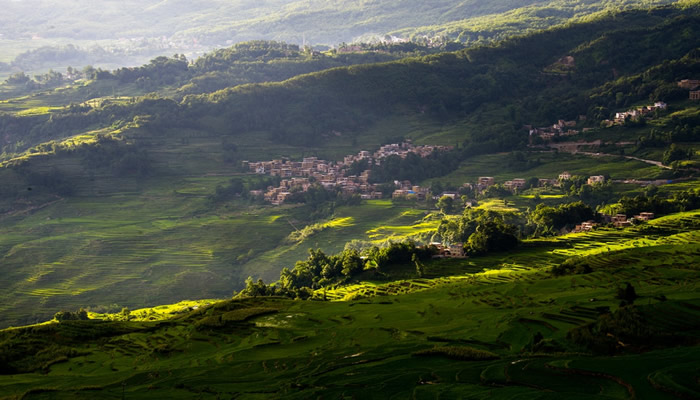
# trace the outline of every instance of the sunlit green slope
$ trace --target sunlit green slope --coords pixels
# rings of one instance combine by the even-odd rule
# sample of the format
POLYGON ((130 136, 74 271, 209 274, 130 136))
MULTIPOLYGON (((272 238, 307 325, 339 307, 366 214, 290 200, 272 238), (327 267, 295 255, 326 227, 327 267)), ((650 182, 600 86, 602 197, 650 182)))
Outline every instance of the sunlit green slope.
POLYGON ((656 398, 696 397, 700 390, 695 376, 700 334, 697 291, 698 212, 663 217, 643 228, 621 231, 607 230, 533 242, 523 249, 494 257, 428 263, 430 277, 386 283, 362 283, 351 301, 294 301, 277 298, 245 298, 214 303, 202 302, 101 316, 111 321, 72 321, 0 331, 0 387, 7 398, 154 398, 288 398, 331 397, 394 398, 478 397, 501 398, 656 398), (553 277, 549 267, 572 257, 585 260, 592 267, 588 273, 553 277), (635 290, 634 305, 621 305, 627 283, 635 290))

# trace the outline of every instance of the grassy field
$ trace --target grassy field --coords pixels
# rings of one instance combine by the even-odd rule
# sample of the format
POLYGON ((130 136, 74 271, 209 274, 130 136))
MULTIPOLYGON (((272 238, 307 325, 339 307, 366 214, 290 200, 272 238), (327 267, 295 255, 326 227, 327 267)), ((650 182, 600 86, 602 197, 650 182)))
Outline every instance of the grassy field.
POLYGON ((620 310, 617 289, 629 281, 639 294, 634 309, 656 330, 698 339, 700 320, 697 277, 699 212, 691 212, 658 219, 645 229, 605 230, 526 243, 520 250, 505 254, 461 260, 436 260, 428 265, 425 278, 388 282, 368 282, 328 291, 324 295, 341 301, 294 301, 278 298, 247 298, 230 301, 189 303, 132 312, 131 322, 72 321, 0 332, 0 349, 12 358, 11 346, 19 340, 44 351, 12 363, 35 372, 0 374, 0 390, 6 398, 44 399, 79 398, 174 398, 383 398, 563 398, 670 399, 682 395, 691 398, 699 394, 696 361, 700 351, 687 340, 667 348, 662 345, 640 348, 632 337, 614 339, 628 342, 612 358, 572 342, 569 331, 601 320, 605 309, 620 310), (593 265, 592 273, 552 277, 548 267, 572 256, 583 257, 593 265), (679 229, 681 221, 696 227, 679 229))

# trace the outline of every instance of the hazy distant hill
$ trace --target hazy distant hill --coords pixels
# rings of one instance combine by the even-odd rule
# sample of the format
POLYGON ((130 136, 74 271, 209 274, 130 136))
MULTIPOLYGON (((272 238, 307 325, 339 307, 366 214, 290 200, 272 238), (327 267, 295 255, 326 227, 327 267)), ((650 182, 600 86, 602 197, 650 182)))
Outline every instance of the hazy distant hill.
POLYGON ((548 27, 603 10, 618 10, 634 6, 649 6, 673 3, 669 0, 630 1, 586 0, 577 1, 545 0, 498 1, 476 0, 459 1, 439 0, 427 3, 413 0, 333 1, 307 0, 222 1, 147 0, 105 1, 93 2, 74 0, 57 2, 44 0, 5 1, 0 19, 0 61, 9 62, 22 52, 46 46, 73 44, 81 46, 88 55, 75 53, 71 58, 48 55, 45 63, 17 63, 14 69, 63 68, 70 64, 85 63, 114 66, 124 59, 122 65, 145 62, 152 55, 177 53, 199 54, 213 47, 229 45, 236 42, 261 39, 278 40, 299 44, 319 44, 334 45, 359 39, 383 38, 389 31, 404 37, 423 35, 446 35, 464 42, 474 42, 504 38, 512 35, 548 27), (94 44, 102 47, 90 49, 94 44))

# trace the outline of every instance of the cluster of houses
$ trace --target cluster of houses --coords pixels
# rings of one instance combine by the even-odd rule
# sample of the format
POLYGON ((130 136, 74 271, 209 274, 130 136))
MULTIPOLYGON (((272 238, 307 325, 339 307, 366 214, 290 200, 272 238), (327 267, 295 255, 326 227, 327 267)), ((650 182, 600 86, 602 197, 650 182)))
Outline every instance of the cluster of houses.
POLYGON ((697 89, 700 88, 700 80, 685 79, 678 82, 678 85, 680 88, 689 90, 689 100, 700 100, 700 90, 697 89))
MULTIPOLYGON (((392 194, 392 199, 413 199, 421 201, 426 199, 430 192, 429 188, 412 185, 410 181, 395 181, 394 184, 398 187, 392 194)), ((449 195, 452 193, 447 193, 445 194, 449 195)))
MULTIPOLYGON (((479 193, 487 189, 487 188, 496 184, 494 177, 478 177, 476 184, 476 189, 479 193)), ((513 191, 523 188, 526 184, 526 180, 522 178, 516 178, 516 179, 505 181, 502 185, 507 189, 513 191)), ((549 180, 541 179, 543 185, 549 182, 549 180)))
MULTIPOLYGON (((551 126, 535 128, 531 125, 526 125, 523 127, 529 131, 529 137, 530 145, 533 145, 534 139, 539 138, 545 141, 549 141, 557 137, 573 136, 579 134, 579 130, 571 129, 577 125, 577 121, 568 121, 560 119, 559 121, 551 126)), ((667 104, 661 101, 653 104, 634 108, 626 111, 616 113, 614 120, 604 120, 603 125, 607 127, 624 124, 628 120, 636 121, 649 115, 658 110, 663 110, 667 108, 667 104)), ((700 80, 688 79, 683 79, 677 83, 680 88, 689 90, 689 100, 700 100, 700 80)), ((586 116, 581 114, 578 121, 586 121, 586 116)), ((593 128, 583 128, 584 133, 593 128)))
MULTIPOLYGON (((377 199, 382 198, 382 192, 376 190, 376 185, 369 183, 370 169, 365 170, 358 175, 348 175, 348 169, 356 162, 367 160, 370 165, 380 165, 385 158, 392 156, 405 158, 410 154, 415 154, 421 157, 426 157, 435 151, 445 151, 453 149, 448 146, 415 146, 408 140, 402 143, 385 145, 375 152, 364 151, 344 157, 343 161, 331 162, 313 157, 306 157, 301 162, 286 160, 276 160, 257 162, 243 161, 243 166, 253 173, 282 177, 279 187, 269 187, 266 191, 254 190, 250 192, 251 196, 262 197, 268 202, 274 205, 279 205, 285 202, 293 192, 306 192, 314 181, 327 189, 339 189, 346 195, 358 194, 364 199, 377 199)), ((423 196, 427 193, 426 189, 411 186, 410 181, 396 183, 402 189, 408 187, 410 191, 414 189, 423 196)))
POLYGON ((616 113, 613 121, 607 120, 604 121, 607 126, 619 125, 624 124, 628 119, 633 121, 638 120, 658 110, 663 110, 667 108, 667 104, 663 102, 657 102, 653 105, 649 105, 635 108, 624 112, 620 112, 616 113))
MULTIPOLYGON (((560 186, 562 181, 570 180, 572 178, 572 174, 568 172, 562 172, 557 179, 539 178, 538 181, 538 187, 549 186, 560 186)), ((513 191, 524 188, 526 184, 526 180, 522 178, 517 178, 503 182, 503 186, 507 189, 513 191)), ((478 191, 482 191, 491 186, 496 184, 494 177, 479 177, 477 181, 476 188, 478 191)), ((592 176, 589 176, 586 183, 590 185, 606 182, 606 178, 601 175, 596 175, 592 176)))
POLYGON ((373 153, 366 151, 361 151, 354 155, 345 156, 342 165, 349 166, 356 162, 366 160, 375 165, 381 165, 383 159, 393 156, 397 156, 405 159, 410 154, 415 154, 423 158, 428 156, 435 151, 448 151, 454 148, 451 146, 442 146, 428 145, 414 146, 409 139, 399 144, 389 144, 381 146, 378 150, 373 153))
POLYGON ((650 212, 642 212, 638 215, 636 215, 631 218, 629 218, 624 214, 619 213, 614 216, 606 218, 605 222, 611 223, 617 228, 621 228, 628 227, 633 225, 633 220, 644 221, 648 221, 654 218, 654 213, 650 212))
POLYGON ((428 246, 437 248, 437 254, 432 257, 435 258, 462 258, 466 257, 464 249, 464 243, 459 242, 448 245, 438 242, 433 242, 428 246))
MULTIPOLYGON (((579 130, 571 129, 576 126, 577 122, 575 121, 567 121, 559 119, 558 122, 551 126, 535 128, 530 125, 525 125, 525 128, 529 130, 530 145, 532 144, 534 138, 538 137, 546 141, 548 141, 556 137, 571 136, 579 134, 579 130)), ((587 117, 583 115, 579 116, 579 120, 584 121, 587 117)))
MULTIPOLYGON (((526 184, 526 180, 522 178, 516 178, 504 182, 503 185, 505 188, 511 191, 515 191, 524 188, 526 184)), ((476 187, 477 191, 481 192, 491 186, 496 184, 494 177, 479 177, 477 181, 476 187)), ((558 180, 546 179, 538 179, 538 186, 544 186, 550 184, 558 184, 558 180)))
MULTIPOLYGON (((650 212, 642 212, 638 215, 635 215, 631 218, 627 218, 626 214, 619 213, 613 216, 600 214, 600 217, 604 223, 612 223, 615 228, 623 228, 633 226, 634 220, 641 221, 648 221, 654 218, 654 213, 650 212)), ((590 221, 584 222, 579 225, 576 225, 572 232, 576 233, 592 231, 598 224, 591 220, 590 221)))

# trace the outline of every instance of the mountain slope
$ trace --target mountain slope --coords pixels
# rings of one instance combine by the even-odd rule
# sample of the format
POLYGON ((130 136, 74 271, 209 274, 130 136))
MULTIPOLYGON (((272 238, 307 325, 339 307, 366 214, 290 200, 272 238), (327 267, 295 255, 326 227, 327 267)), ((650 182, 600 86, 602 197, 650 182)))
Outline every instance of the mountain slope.
MULTIPOLYGON (((659 219, 648 226, 624 231, 606 230, 541 240, 504 257, 469 260, 491 268, 486 272, 473 272, 463 266, 451 277, 424 278, 384 283, 363 283, 351 301, 296 301, 275 297, 245 297, 217 302, 207 301, 123 312, 111 315, 91 315, 92 320, 65 320, 48 324, 0 331, 0 388, 4 395, 22 398, 192 398, 303 398, 353 396, 364 398, 419 397, 560 398, 659 398, 695 397, 700 391, 695 375, 699 336, 697 264, 685 262, 697 259, 698 212, 690 212, 659 219), (579 256, 591 265, 591 270, 557 276, 550 273, 548 265, 579 256), (635 293, 634 304, 620 303, 630 285, 635 293)), ((450 261, 430 261, 425 270, 432 275, 450 261)))
MULTIPOLYGON (((25 139, 43 142, 0 167, 3 220, 1 241, 5 324, 39 321, 62 307, 94 306, 106 309, 179 300, 183 296, 224 296, 241 287, 247 275, 276 278, 283 267, 291 267, 308 246, 337 250, 349 239, 367 239, 367 231, 394 225, 415 225, 415 212, 389 203, 365 204, 343 216, 359 220, 351 229, 332 230, 299 245, 286 243, 288 233, 333 215, 334 206, 264 207, 236 196, 223 203, 213 202, 218 186, 225 187, 236 177, 255 184, 255 178, 240 171, 240 161, 314 155, 331 160, 362 150, 370 150, 397 136, 410 137, 417 143, 459 145, 455 155, 466 169, 478 154, 525 149, 528 135, 522 124, 546 124, 588 113, 588 127, 595 127, 612 112, 624 110, 624 101, 602 115, 593 113, 602 104, 611 107, 608 97, 598 105, 600 88, 628 75, 637 76, 669 59, 684 65, 694 65, 696 42, 683 36, 700 37, 696 11, 669 8, 625 13, 510 41, 501 45, 387 63, 339 68, 300 76, 284 82, 244 85, 208 94, 186 96, 182 101, 151 96, 136 100, 68 108, 36 116, 18 116, 10 121, 26 123, 25 139), (569 54, 576 60, 576 68, 560 73, 556 62, 569 54), (406 211, 409 220, 399 218, 406 211)), ((622 181, 632 164, 635 179, 667 179, 673 173, 635 163, 532 154, 526 156, 538 169, 519 168, 526 163, 516 160, 505 174, 503 168, 512 161, 508 155, 493 155, 500 175, 526 178, 557 177, 561 162, 576 166, 580 175, 609 174, 622 181)), ((593 130, 582 137, 610 140, 649 134, 651 129, 674 130, 673 115, 663 115, 651 126, 593 130)), ((688 101, 675 98, 668 113, 694 109, 688 101)), ((672 87, 685 71, 680 68, 657 85, 672 87)), ((17 134, 19 125, 9 125, 2 134, 17 134)), ((662 157, 663 149, 650 157, 662 157)))
MULTIPOLYGON (((0 18, 5 44, 2 61, 10 63, 20 52, 45 46, 73 44, 87 48, 97 44, 105 49, 94 49, 94 55, 79 55, 80 51, 52 51, 61 55, 51 60, 51 51, 47 52, 47 65, 18 63, 14 67, 29 70, 64 68, 71 63, 95 60, 88 63, 116 65, 118 57, 128 60, 142 59, 141 63, 156 55, 178 53, 199 54, 212 48, 243 41, 264 39, 300 43, 335 45, 362 37, 375 40, 388 32, 403 29, 400 35, 445 34, 455 37, 462 31, 461 41, 493 40, 548 27, 603 10, 615 11, 640 6, 638 1, 612 1, 590 0, 571 2, 556 0, 501 1, 470 0, 466 1, 440 0, 427 4, 413 0, 389 1, 385 0, 363 1, 276 0, 258 1, 150 1, 101 2, 99 8, 76 0, 57 3, 44 0, 6 1, 6 11, 0 18), (448 26, 427 29, 422 27, 435 24, 448 26), (499 17, 503 12, 511 12, 506 17, 499 17)), ((672 0, 655 0, 642 3, 646 7, 671 3, 672 0)))

